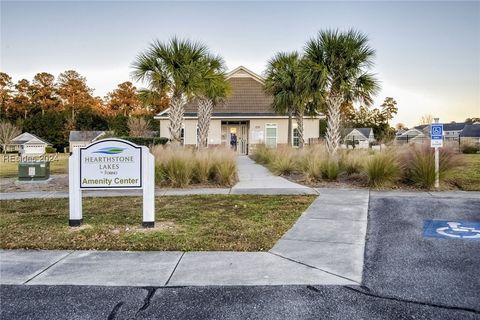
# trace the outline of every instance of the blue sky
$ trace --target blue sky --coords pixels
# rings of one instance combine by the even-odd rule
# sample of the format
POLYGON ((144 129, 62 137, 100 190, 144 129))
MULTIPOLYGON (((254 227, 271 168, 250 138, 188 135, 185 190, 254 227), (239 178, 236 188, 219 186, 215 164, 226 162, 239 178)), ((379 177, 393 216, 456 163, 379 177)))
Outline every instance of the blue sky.
POLYGON ((35 73, 45 71, 57 75, 66 69, 75 69, 87 78, 89 86, 95 89, 95 94, 103 96, 121 82, 130 80, 130 66, 136 55, 154 39, 166 40, 174 35, 202 41, 226 60, 229 70, 241 65, 261 74, 269 58, 277 51, 301 50, 306 41, 324 28, 357 29, 369 35, 371 46, 377 50, 376 64, 373 70, 381 81, 383 91, 376 97, 377 106, 387 96, 393 96, 398 101, 399 113, 391 123, 403 122, 410 126, 416 124, 424 113, 438 116, 444 121, 463 121, 466 117, 480 116, 480 2, 261 2, 163 2, 103 1, 77 2, 71 1, 41 2, 1 1, 1 70, 11 75, 15 81, 24 78, 31 79, 35 73))

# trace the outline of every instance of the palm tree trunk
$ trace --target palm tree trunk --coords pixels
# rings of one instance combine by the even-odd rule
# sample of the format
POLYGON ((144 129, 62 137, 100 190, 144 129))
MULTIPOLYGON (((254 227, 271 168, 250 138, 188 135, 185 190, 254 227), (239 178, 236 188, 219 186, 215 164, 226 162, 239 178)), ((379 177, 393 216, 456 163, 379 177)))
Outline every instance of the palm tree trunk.
POLYGON ((299 148, 303 148, 305 143, 304 138, 304 124, 303 120, 304 116, 304 111, 302 110, 297 110, 296 114, 297 128, 298 132, 299 148))
POLYGON ((342 96, 337 94, 333 94, 328 97, 327 101, 328 109, 328 116, 326 137, 326 141, 327 151, 330 157, 334 162, 337 158, 337 151, 340 145, 340 126, 341 122, 340 115, 340 107, 343 100, 342 96))
POLYGON ((198 125, 199 135, 198 148, 208 148, 208 134, 210 122, 211 117, 213 109, 213 101, 210 99, 204 98, 199 100, 198 111, 198 125))
POLYGON ((169 114, 169 129, 171 141, 172 145, 181 145, 181 132, 184 114, 184 107, 186 103, 186 98, 182 95, 173 97, 172 97, 170 105, 169 114))
POLYGON ((288 146, 292 146, 293 145, 292 140, 292 129, 293 131, 292 124, 292 109, 290 108, 288 112, 288 127, 287 132, 288 130, 288 135, 287 142, 288 146))

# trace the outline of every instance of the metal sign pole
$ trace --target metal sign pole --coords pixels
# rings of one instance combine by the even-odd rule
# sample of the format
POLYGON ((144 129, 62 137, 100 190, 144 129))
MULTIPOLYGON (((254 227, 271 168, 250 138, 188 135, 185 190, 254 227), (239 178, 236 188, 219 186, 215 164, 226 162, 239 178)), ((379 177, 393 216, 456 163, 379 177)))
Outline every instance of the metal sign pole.
POLYGON ((440 186, 439 181, 439 147, 443 146, 443 125, 439 125, 439 118, 434 118, 434 124, 431 125, 431 141, 432 139, 431 145, 436 139, 434 146, 435 175, 435 185, 434 185, 437 190, 440 186))
POLYGON ((435 188, 438 189, 439 189, 440 185, 439 184, 439 148, 437 147, 435 147, 435 188))

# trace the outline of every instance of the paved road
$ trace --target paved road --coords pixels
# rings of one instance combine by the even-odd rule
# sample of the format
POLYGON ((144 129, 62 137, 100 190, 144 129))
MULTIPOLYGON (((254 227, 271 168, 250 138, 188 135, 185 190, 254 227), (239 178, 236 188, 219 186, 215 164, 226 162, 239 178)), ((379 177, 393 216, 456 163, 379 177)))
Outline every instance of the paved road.
POLYGON ((2 319, 70 319, 206 319, 337 319, 341 320, 348 319, 438 319, 447 320, 478 319, 480 314, 466 310, 436 307, 416 303, 390 299, 386 299, 363 293, 359 287, 318 286, 221 287, 136 288, 119 287, 47 286, 4 286, 0 289, 2 319))

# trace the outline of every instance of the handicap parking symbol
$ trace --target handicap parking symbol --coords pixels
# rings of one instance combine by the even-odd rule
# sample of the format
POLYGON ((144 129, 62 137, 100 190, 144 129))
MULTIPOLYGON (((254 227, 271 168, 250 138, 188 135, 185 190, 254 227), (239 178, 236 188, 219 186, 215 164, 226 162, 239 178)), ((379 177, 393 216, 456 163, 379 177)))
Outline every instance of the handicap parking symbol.
POLYGON ((480 240, 480 222, 465 221, 451 220, 424 220, 424 237, 447 238, 457 239, 474 240, 480 240))
POLYGON ((442 135, 442 131, 441 127, 433 127, 432 130, 432 135, 442 135))

